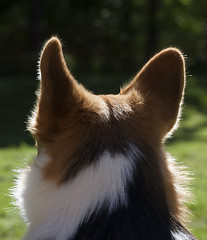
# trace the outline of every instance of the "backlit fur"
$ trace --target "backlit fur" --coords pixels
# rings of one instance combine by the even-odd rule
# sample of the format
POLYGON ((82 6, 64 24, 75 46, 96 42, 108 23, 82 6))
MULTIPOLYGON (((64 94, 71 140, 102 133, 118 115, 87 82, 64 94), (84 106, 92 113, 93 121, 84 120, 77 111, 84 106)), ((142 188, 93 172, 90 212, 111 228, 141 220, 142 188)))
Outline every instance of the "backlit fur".
POLYGON ((28 225, 28 230, 24 240, 51 239, 63 240, 82 239, 131 239, 195 239, 187 230, 182 223, 187 213, 184 203, 188 195, 183 180, 184 173, 174 160, 164 150, 164 141, 174 129, 177 124, 180 115, 185 83, 185 64, 184 59, 180 51, 174 48, 168 48, 159 53, 148 62, 137 75, 131 83, 123 88, 118 95, 95 95, 87 90, 74 79, 67 67, 63 56, 61 42, 54 36, 44 46, 40 60, 40 85, 36 104, 32 115, 29 121, 28 129, 35 138, 38 149, 38 154, 33 164, 20 172, 14 194, 23 216, 28 225))

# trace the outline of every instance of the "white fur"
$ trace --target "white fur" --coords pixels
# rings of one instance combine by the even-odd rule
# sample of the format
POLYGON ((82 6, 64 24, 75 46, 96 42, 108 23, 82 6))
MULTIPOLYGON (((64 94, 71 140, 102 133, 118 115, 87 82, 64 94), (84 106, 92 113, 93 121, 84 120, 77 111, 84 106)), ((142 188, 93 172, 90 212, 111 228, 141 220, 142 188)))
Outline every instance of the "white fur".
POLYGON ((122 119, 128 115, 126 114, 130 114, 128 113, 132 112, 132 110, 131 106, 127 103, 126 102, 122 103, 118 103, 115 101, 113 101, 113 105, 112 108, 113 112, 113 116, 117 119, 119 119, 121 117, 122 119))
MULTIPOLYGON (((36 164, 22 171, 17 181, 17 186, 14 194, 17 199, 17 203, 25 220, 28 224, 28 231, 24 239, 27 240, 48 239, 50 238, 55 240, 59 239, 63 240, 67 239, 75 234, 79 225, 86 219, 96 210, 96 212, 106 203, 109 208, 109 212, 115 210, 119 204, 123 205, 127 205, 127 200, 126 189, 128 182, 132 182, 133 164, 132 160, 125 158, 122 154, 117 154, 112 157, 108 152, 105 152, 96 163, 81 170, 76 177, 70 180, 65 184, 61 186, 57 186, 52 182, 43 180, 41 170, 40 157, 36 162, 36 164)), ((48 161, 48 157, 43 154, 42 156, 48 161)))
POLYGON ((96 100, 99 104, 98 103, 99 110, 98 112, 102 118, 102 120, 109 120, 110 116, 110 112, 108 107, 106 103, 102 98, 98 97, 96 100))
POLYGON ((189 238, 189 236, 185 236, 187 235, 181 232, 177 233, 176 232, 172 232, 172 234, 175 240, 188 240, 189 238))

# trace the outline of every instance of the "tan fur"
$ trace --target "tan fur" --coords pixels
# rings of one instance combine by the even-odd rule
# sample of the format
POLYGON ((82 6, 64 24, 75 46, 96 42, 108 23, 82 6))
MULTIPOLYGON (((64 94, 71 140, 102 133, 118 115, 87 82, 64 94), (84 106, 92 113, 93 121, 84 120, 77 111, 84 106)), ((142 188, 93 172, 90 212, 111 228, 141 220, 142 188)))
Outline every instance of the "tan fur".
POLYGON ((169 163, 163 149, 163 142, 167 134, 172 130, 179 116, 180 106, 182 102, 183 94, 185 83, 185 66, 183 57, 179 50, 172 48, 166 49, 158 54, 148 62, 129 85, 121 90, 120 94, 116 95, 103 95, 97 96, 89 92, 82 86, 75 81, 68 69, 65 62, 62 51, 61 44, 57 38, 53 37, 46 44, 42 52, 40 61, 41 81, 39 90, 38 99, 33 115, 30 120, 29 129, 36 140, 39 150, 44 149, 52 159, 44 168, 43 173, 45 178, 58 184, 62 183, 67 174, 85 163, 78 162, 76 155, 85 145, 89 138, 95 139, 98 136, 103 138, 103 143, 110 142, 111 136, 108 127, 113 128, 113 132, 123 131, 128 138, 139 144, 146 142, 153 148, 160 157, 159 164, 161 173, 157 177, 164 182, 168 204, 173 213, 179 218, 186 213, 183 204, 184 199, 180 197, 180 190, 176 187, 181 183, 176 183, 177 175, 181 175, 176 166, 169 163), (116 123, 111 123, 112 115, 116 123))

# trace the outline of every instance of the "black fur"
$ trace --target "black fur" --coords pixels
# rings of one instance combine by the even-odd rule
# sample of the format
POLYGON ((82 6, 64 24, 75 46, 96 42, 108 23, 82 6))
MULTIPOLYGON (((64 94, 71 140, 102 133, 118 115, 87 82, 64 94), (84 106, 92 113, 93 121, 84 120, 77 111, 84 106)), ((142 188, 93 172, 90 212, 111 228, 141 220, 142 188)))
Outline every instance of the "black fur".
POLYGON ((135 152, 132 147, 129 146, 127 151, 125 151, 126 158, 132 158, 135 163, 135 168, 133 174, 133 182, 129 184, 127 191, 128 197, 128 207, 120 206, 111 213, 108 212, 107 202, 100 211, 94 211, 94 213, 89 219, 85 219, 83 223, 79 227, 77 233, 73 237, 67 240, 179 240, 193 240, 195 239, 177 219, 172 214, 168 208, 164 189, 161 179, 157 178, 157 171, 159 171, 157 164, 156 154, 148 147, 146 152, 144 149, 141 150, 142 154, 135 152), (149 177, 152 181, 149 187, 149 177))

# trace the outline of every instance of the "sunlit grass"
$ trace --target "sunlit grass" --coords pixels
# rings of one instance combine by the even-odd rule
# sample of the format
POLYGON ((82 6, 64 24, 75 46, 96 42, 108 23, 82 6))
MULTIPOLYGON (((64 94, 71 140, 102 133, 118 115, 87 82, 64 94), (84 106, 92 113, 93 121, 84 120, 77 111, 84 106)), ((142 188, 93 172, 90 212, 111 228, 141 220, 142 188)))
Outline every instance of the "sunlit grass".
POLYGON ((190 229, 193 229, 193 233, 201 240, 207 240, 207 200, 206 196, 207 192, 207 180, 206 182, 207 174, 207 163, 206 159, 207 153, 206 142, 197 140, 199 141, 179 141, 170 145, 168 148, 168 150, 173 156, 177 158, 180 163, 188 167, 189 171, 193 174, 193 179, 191 185, 192 190, 194 197, 192 200, 193 204, 189 204, 189 207, 192 213, 192 217, 191 218, 192 222, 190 224, 190 229))
POLYGON ((8 148, 0 149, 0 187, 1 191, 0 204, 0 239, 9 240, 14 240, 21 239, 25 230, 25 226, 19 215, 17 210, 12 207, 10 193, 9 189, 13 186, 14 181, 15 177, 15 173, 13 170, 23 166, 23 162, 30 158, 34 153, 34 148, 26 145, 22 145, 19 147, 12 147, 8 148))
POLYGON ((191 108, 186 108, 185 111, 184 117, 180 127, 175 137, 176 141, 172 141, 167 144, 167 149, 173 156, 177 158, 178 162, 188 167, 190 172, 193 174, 192 186, 192 191, 195 197, 191 200, 195 204, 189 204, 192 214, 190 228, 193 229, 193 233, 201 240, 207 240, 207 197, 206 199, 207 191, 207 131, 207 119, 205 114, 194 110, 191 108))

